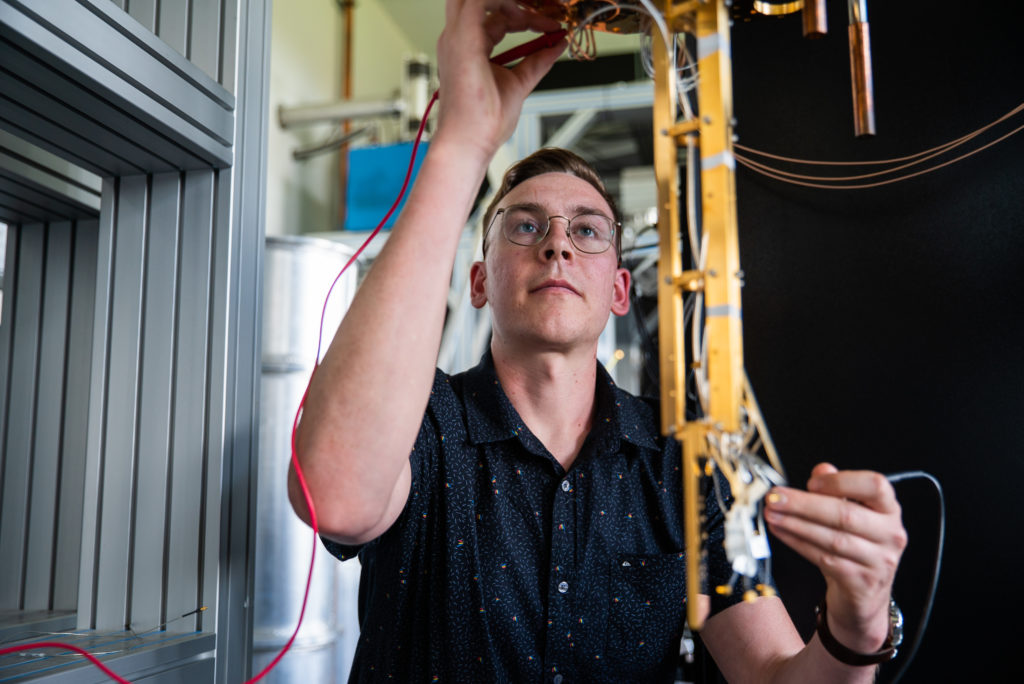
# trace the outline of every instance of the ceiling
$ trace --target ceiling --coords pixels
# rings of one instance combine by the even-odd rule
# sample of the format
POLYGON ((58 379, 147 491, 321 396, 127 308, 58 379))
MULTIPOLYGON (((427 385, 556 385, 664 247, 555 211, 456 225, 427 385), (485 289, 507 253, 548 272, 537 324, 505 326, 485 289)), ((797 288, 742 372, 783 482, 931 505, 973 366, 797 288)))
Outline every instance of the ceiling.
POLYGON ((437 63, 434 58, 436 42, 444 26, 445 0, 376 0, 379 4, 392 18, 415 49, 428 55, 432 63, 437 63))
MULTIPOLYGON (((436 64, 436 42, 444 26, 445 0, 376 0, 380 5, 392 18, 416 50, 427 55, 432 64, 436 64)), ((619 54, 637 51, 640 42, 636 35, 622 36, 600 33, 596 35, 596 48, 599 55, 619 54)), ((498 47, 497 52, 526 41, 526 37, 513 35, 506 38, 498 47)))

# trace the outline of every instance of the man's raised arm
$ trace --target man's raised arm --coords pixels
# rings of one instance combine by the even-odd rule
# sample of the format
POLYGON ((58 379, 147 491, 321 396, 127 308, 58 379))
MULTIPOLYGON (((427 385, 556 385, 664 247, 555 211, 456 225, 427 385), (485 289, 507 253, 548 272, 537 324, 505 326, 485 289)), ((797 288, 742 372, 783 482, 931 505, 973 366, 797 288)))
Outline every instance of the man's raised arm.
MULTIPOLYGON (((513 0, 447 0, 446 27, 438 42, 440 87, 438 127, 404 209, 351 304, 311 382, 297 434, 297 456, 314 504, 321 534, 338 541, 355 545, 374 538, 390 527, 405 505, 410 485, 409 457, 426 407, 442 335, 448 289, 459 239, 491 157, 513 131, 525 98, 562 51, 564 44, 532 54, 510 70, 488 62, 489 53, 508 31, 557 31, 559 24, 521 9, 513 0)), ((289 472, 289 496, 296 513, 309 524, 311 518, 293 466, 289 472)))

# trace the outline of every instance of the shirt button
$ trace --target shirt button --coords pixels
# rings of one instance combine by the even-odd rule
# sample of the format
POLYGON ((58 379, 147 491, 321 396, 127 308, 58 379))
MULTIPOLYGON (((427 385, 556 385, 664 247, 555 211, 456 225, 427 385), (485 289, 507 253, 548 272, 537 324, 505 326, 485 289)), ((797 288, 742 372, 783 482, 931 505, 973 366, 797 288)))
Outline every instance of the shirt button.
POLYGON ((570 489, 570 484, 567 480, 563 480, 561 484, 561 487, 564 492, 568 492, 570 489))
POLYGON ((558 591, 563 594, 567 592, 569 588, 569 586, 567 582, 563 581, 559 583, 558 587, 558 591))
POLYGON ((561 674, 556 674, 553 679, 553 684, 561 684, 561 683, 563 679, 563 675, 561 674))

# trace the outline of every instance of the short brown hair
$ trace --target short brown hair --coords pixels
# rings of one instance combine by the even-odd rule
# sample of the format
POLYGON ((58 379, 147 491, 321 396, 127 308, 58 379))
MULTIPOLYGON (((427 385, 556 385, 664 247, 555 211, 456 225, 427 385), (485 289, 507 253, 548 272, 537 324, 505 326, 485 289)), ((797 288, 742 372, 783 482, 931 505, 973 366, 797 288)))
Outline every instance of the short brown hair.
POLYGON ((580 156, 564 148, 544 147, 512 165, 505 173, 501 183, 484 214, 484 234, 482 240, 482 249, 486 257, 486 231, 490 224, 499 203, 511 190, 528 179, 547 173, 564 173, 580 178, 594 187, 611 208, 616 225, 614 245, 618 258, 621 264, 621 229, 618 224, 621 220, 615 201, 607 190, 600 176, 594 167, 580 156))

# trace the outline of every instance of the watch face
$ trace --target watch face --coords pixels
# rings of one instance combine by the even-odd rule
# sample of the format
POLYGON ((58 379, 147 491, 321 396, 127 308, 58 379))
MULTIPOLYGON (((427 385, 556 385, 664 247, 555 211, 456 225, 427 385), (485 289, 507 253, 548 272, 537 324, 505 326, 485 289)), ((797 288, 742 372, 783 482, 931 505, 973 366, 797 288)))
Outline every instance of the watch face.
POLYGON ((903 623, 904 621, 902 613, 895 601, 890 598, 890 614, 891 636, 891 646, 896 647, 902 644, 904 634, 903 623))

